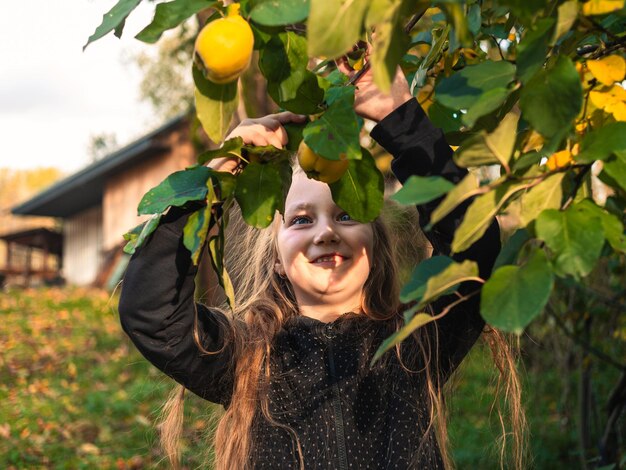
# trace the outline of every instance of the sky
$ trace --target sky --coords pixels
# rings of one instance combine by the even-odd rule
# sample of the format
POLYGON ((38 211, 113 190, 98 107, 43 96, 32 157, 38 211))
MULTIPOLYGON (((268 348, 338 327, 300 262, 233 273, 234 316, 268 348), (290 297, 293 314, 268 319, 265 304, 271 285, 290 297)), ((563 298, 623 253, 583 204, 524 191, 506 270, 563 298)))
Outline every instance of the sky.
POLYGON ((56 167, 69 174, 89 164, 88 147, 92 134, 115 133, 118 144, 125 145, 161 124, 153 115, 150 105, 139 101, 139 84, 141 76, 136 66, 129 62, 129 57, 138 51, 155 49, 156 45, 145 45, 133 36, 151 22, 154 10, 154 3, 142 2, 128 17, 121 40, 110 34, 91 44, 83 52, 82 47, 102 20, 103 16, 118 0, 21 0, 6 3, 0 19, 0 167, 23 169, 51 166, 56 167))

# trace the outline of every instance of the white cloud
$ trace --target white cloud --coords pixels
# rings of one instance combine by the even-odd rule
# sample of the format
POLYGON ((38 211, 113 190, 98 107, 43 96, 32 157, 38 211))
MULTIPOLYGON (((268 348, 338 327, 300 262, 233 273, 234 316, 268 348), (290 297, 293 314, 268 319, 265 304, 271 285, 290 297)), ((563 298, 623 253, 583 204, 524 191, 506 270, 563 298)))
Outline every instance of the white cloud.
POLYGON ((0 20, 0 39, 3 65, 0 69, 0 149, 0 167, 27 168, 41 166, 56 166, 67 172, 72 172, 89 163, 86 151, 90 135, 102 133, 116 133, 119 144, 124 144, 157 126, 149 106, 139 102, 138 95, 140 76, 138 70, 122 63, 122 58, 140 50, 155 48, 134 39, 134 35, 151 21, 154 9, 154 3, 142 2, 129 17, 121 41, 111 34, 89 45, 83 54, 82 47, 101 21, 103 16, 117 1, 22 0, 5 5, 0 20))

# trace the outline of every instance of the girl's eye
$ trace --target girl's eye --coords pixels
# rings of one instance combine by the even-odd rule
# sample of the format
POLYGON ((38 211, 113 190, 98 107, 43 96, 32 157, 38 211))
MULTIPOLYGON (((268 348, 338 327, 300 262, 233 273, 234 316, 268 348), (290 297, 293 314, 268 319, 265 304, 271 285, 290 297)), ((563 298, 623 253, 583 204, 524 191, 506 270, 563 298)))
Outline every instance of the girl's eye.
POLYGON ((344 213, 339 216, 339 221, 350 221, 352 220, 350 216, 346 213, 344 213))
POLYGON ((308 223, 311 221, 309 217, 303 216, 295 216, 291 221, 291 225, 300 225, 308 223))

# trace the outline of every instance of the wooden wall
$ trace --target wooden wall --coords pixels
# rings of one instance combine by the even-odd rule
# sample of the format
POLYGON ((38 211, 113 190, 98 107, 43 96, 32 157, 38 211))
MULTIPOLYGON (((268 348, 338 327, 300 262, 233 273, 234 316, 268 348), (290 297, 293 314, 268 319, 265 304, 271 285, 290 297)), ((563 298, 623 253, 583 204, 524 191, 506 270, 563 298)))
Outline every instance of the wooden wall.
POLYGON ((137 216, 137 207, 144 193, 161 182, 166 176, 175 171, 181 170, 195 163, 195 151, 187 136, 187 131, 185 127, 170 133, 164 137, 163 143, 170 146, 171 151, 150 158, 145 161, 139 163, 125 172, 109 178, 105 185, 103 200, 103 248, 106 252, 123 242, 123 234, 146 219, 146 215, 142 217, 137 216))
POLYGON ((103 250, 102 210, 101 205, 81 212, 65 220, 63 229, 64 235, 64 246, 63 275, 68 283, 78 285, 89 285, 94 281, 102 264, 103 250))

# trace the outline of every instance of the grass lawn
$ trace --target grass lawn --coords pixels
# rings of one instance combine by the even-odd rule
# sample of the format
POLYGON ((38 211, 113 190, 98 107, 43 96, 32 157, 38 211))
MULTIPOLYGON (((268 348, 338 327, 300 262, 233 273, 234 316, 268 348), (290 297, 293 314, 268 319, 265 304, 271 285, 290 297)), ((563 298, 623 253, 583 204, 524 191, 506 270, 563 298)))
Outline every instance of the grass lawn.
MULTIPOLYGON (((167 468, 156 442, 155 422, 160 408, 172 387, 172 383, 144 360, 121 331, 113 301, 106 292, 81 289, 38 289, 3 293, 0 297, 0 438, 0 468, 110 469, 167 468)), ((187 400, 185 463, 192 468, 201 465, 206 444, 203 434, 210 409, 206 402, 191 396, 187 400)))

